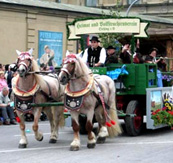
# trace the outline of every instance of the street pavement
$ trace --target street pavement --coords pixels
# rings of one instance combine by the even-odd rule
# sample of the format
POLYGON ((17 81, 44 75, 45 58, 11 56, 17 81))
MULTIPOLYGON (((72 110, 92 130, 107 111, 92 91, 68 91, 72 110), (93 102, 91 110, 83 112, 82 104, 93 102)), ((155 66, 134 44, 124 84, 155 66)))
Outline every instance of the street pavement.
POLYGON ((19 125, 0 126, 0 163, 134 163, 138 162, 147 163, 173 163, 173 131, 168 128, 164 128, 156 130, 144 130, 141 136, 134 137, 130 137, 125 133, 113 139, 109 138, 107 139, 105 144, 97 144, 94 149, 88 149, 86 145, 87 145, 87 135, 81 135, 81 147, 79 151, 70 151, 69 148, 71 142, 73 138, 73 132, 71 127, 65 127, 62 129, 60 129, 58 142, 55 144, 49 144, 50 131, 49 122, 45 121, 39 123, 40 132, 41 130, 44 134, 44 138, 42 142, 36 141, 32 130, 32 122, 26 122, 26 128, 28 141, 29 143, 26 149, 18 149, 18 143, 20 139, 20 134, 19 125))

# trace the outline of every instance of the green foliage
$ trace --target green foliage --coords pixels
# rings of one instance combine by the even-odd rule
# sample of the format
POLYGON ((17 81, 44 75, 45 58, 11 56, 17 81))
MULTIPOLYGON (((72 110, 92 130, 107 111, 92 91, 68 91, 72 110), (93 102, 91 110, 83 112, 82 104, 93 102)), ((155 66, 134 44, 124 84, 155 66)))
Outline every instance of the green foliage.
MULTIPOLYGON (((99 37, 101 40, 102 46, 106 48, 111 45, 112 46, 117 48, 118 50, 122 45, 117 41, 115 40, 120 40, 124 35, 125 34, 111 33, 101 33, 100 35, 99 33, 99 37)), ((102 16, 100 17, 104 19, 109 18, 119 18, 121 17, 120 12, 121 12, 123 7, 120 4, 121 1, 119 0, 117 0, 117 2, 114 8, 111 8, 110 11, 109 16, 105 13, 104 12, 103 10, 102 12, 102 16)))
POLYGON ((163 124, 167 125, 171 127, 173 127, 173 106, 172 101, 168 101, 167 98, 164 102, 165 107, 164 107, 161 109, 157 109, 156 111, 152 112, 151 120, 152 118, 154 121, 154 126, 157 126, 163 124), (167 105, 169 102, 169 106, 167 105))

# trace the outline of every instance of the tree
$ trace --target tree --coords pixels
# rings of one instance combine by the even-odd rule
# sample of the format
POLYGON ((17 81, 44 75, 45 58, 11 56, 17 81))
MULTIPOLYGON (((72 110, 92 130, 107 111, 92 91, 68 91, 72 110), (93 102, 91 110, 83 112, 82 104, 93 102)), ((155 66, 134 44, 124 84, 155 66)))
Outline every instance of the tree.
MULTIPOLYGON (((121 44, 118 40, 120 40, 123 36, 124 38, 124 34, 116 33, 103 33, 99 34, 99 36, 100 40, 101 38, 102 46, 106 48, 111 45, 112 46, 116 48, 116 49, 120 49, 122 45, 121 44)), ((107 14, 103 11, 102 10, 102 14, 101 18, 105 19, 108 18, 120 18, 121 16, 120 12, 121 12, 123 7, 124 6, 120 5, 120 0, 117 0, 117 1, 116 5, 112 8, 110 8, 110 12, 111 13, 107 14)))

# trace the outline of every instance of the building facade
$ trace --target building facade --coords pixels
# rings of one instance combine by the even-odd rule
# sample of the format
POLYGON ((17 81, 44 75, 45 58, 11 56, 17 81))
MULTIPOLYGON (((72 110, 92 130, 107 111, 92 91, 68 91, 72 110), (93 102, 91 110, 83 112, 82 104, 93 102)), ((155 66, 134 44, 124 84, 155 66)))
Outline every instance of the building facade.
MULTIPOLYGON (((30 48, 34 48, 34 56, 36 60, 39 56, 39 31, 55 32, 62 33, 62 54, 64 57, 66 50, 70 50, 72 52, 76 52, 77 46, 77 41, 68 41, 67 38, 66 24, 73 21, 75 18, 86 17, 93 17, 100 16, 103 10, 102 9, 85 7, 85 1, 78 0, 74 1, 72 0, 67 3, 73 3, 77 2, 81 4, 81 6, 77 6, 69 4, 64 4, 62 0, 56 3, 54 1, 50 2, 46 1, 20 0, 0 0, 0 32, 1 36, 0 43, 1 48, 0 63, 7 64, 15 62, 16 58, 17 58, 16 49, 20 51, 24 51, 30 48)), ((150 39, 155 40, 160 42, 159 46, 164 46, 168 52, 168 56, 171 56, 173 54, 172 47, 173 43, 172 41, 173 29, 172 31, 173 20, 169 19, 165 19, 157 17, 143 16, 138 15, 143 19, 151 22, 148 32, 150 36, 150 39)), ((109 10, 104 10, 104 12, 109 13, 109 10)), ((146 42, 150 42, 147 39, 146 42)))

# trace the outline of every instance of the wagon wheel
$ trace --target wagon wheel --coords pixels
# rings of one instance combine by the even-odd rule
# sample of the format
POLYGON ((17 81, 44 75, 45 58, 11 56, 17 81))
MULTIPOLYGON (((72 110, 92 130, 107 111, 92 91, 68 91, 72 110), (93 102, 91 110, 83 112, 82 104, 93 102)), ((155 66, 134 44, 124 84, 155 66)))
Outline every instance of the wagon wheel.
POLYGON ((137 115, 135 117, 127 116, 125 119, 125 125, 127 133, 131 136, 135 136, 139 135, 142 129, 143 125, 143 118, 142 109, 140 108, 139 107, 138 101, 132 100, 134 101, 130 101, 127 107, 126 112, 128 114, 133 114, 137 115))

